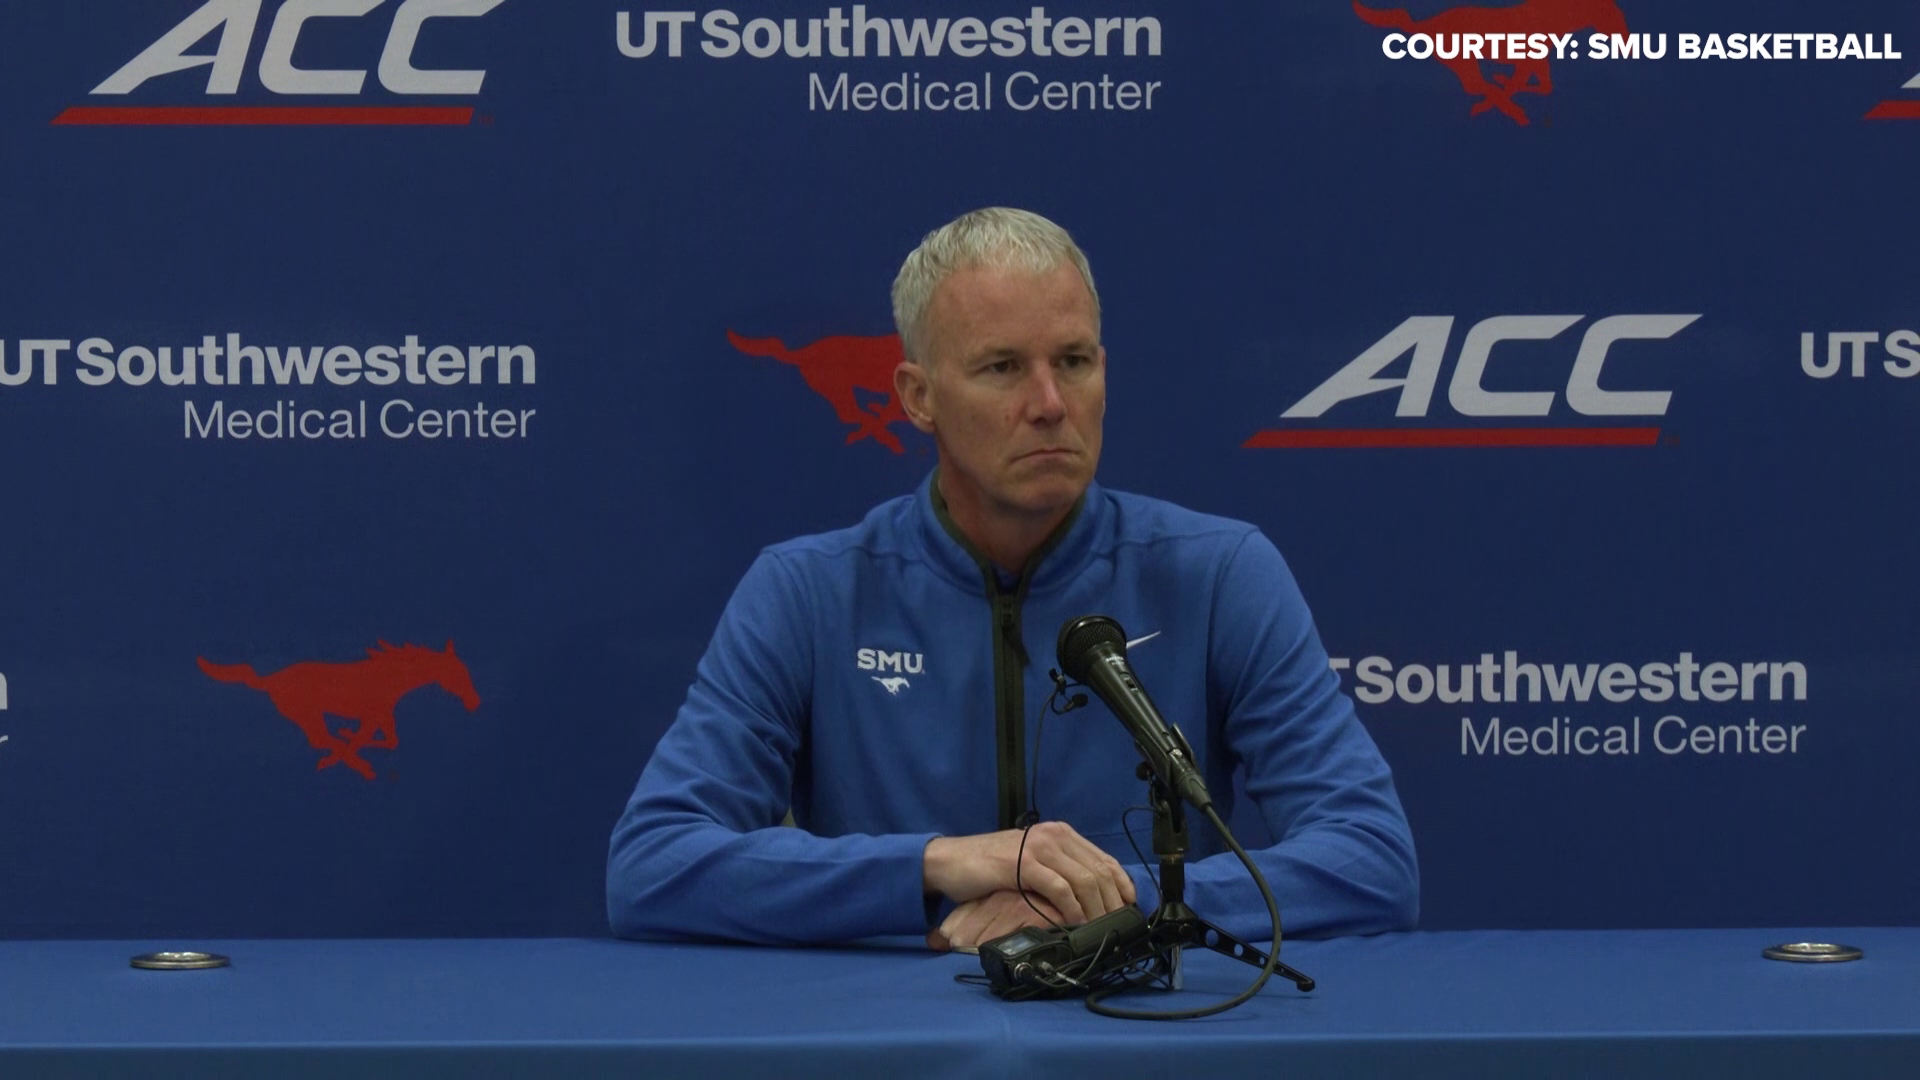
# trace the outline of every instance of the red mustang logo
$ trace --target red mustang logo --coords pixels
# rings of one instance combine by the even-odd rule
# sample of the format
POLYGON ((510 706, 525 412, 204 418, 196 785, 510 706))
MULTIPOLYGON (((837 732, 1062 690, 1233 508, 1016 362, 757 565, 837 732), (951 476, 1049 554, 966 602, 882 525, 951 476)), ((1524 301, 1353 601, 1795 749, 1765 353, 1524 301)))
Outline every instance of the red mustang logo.
POLYGON ((903 445, 888 425, 908 420, 893 391, 893 370, 904 358, 898 335, 864 337, 843 335, 828 337, 792 351, 778 338, 747 338, 728 330, 728 339, 738 351, 753 356, 770 357, 798 368, 806 384, 830 404, 841 421, 854 427, 845 440, 848 444, 870 437, 897 454, 903 453, 903 445), (863 403, 858 392, 863 392, 878 402, 863 403))
POLYGON ((471 712, 481 704, 466 666, 455 654, 451 640, 442 652, 415 645, 393 646, 383 641, 364 660, 348 663, 301 662, 266 676, 259 676, 249 664, 219 665, 200 657, 197 664, 209 676, 222 682, 239 683, 267 694, 281 714, 302 729, 313 748, 324 752, 317 770, 343 763, 369 780, 376 775, 359 751, 369 748, 391 750, 398 746, 393 707, 405 694, 433 683, 459 698, 471 712), (341 728, 337 733, 329 726, 328 717, 359 722, 356 729, 341 728))
POLYGON ((1353 0, 1354 11, 1367 24, 1408 34, 1430 34, 1440 45, 1434 57, 1454 74, 1466 92, 1478 99, 1470 110, 1473 116, 1494 108, 1523 126, 1529 123, 1527 115, 1513 99, 1519 93, 1551 94, 1553 88, 1549 60, 1522 58, 1503 62, 1513 70, 1505 75, 1483 70, 1481 59, 1464 56, 1448 35, 1535 34, 1569 35, 1590 28, 1601 33, 1627 35, 1626 18, 1614 0, 1526 0, 1509 7, 1466 6, 1444 10, 1425 20, 1414 20, 1405 9, 1373 9, 1353 0), (1454 52, 1451 58, 1439 56, 1439 52, 1454 52))

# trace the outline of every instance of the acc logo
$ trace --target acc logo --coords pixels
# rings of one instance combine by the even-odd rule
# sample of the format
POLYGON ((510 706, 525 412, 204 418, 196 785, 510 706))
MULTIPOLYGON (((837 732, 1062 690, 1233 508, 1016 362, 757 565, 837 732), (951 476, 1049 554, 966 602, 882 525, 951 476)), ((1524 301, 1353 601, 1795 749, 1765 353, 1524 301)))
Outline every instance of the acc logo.
POLYGON ((246 664, 220 665, 199 657, 201 671, 217 681, 239 684, 266 693, 280 714, 300 728, 313 748, 324 753, 315 768, 322 770, 343 763, 370 781, 376 774, 359 751, 370 748, 390 750, 398 748, 394 709, 398 701, 413 690, 432 684, 459 698, 471 712, 481 704, 468 670, 449 641, 443 652, 415 645, 394 646, 382 641, 363 660, 347 663, 301 662, 262 677, 246 664), (358 722, 357 728, 333 730, 328 719, 358 722))
POLYGON ((824 338, 801 348, 789 350, 779 338, 746 338, 730 330, 727 336, 734 348, 747 355, 773 358, 798 368, 807 386, 829 403, 840 420, 852 428, 844 441, 849 444, 869 437, 898 455, 905 451, 900 440, 888 427, 895 423, 906 423, 907 417, 893 390, 893 371, 905 359, 898 335, 865 337, 840 335, 824 338))
MULTIPOLYGON (((1341 402, 1392 389, 1400 391, 1394 415, 1405 418, 1427 418, 1454 320, 1453 316, 1418 316, 1409 318, 1281 414, 1283 419, 1319 418, 1341 402), (1382 377, 1380 373, 1409 352, 1413 353, 1404 377, 1382 377)), ((1283 429, 1258 432, 1243 445, 1248 448, 1606 445, 1651 445, 1658 439, 1658 427, 1478 427, 1376 429, 1283 429)), ((1496 344, 1503 341, 1552 339, 1585 317, 1577 315, 1502 315, 1481 320, 1466 333, 1448 389, 1448 404, 1461 417, 1545 417, 1557 396, 1553 391, 1489 390, 1482 383, 1496 344)), ((1599 319, 1589 326, 1578 349, 1566 387, 1566 403, 1585 417, 1665 416, 1672 396, 1668 391, 1602 389, 1599 381, 1612 344, 1625 339, 1667 339, 1699 319, 1697 315, 1620 315, 1599 319)))
MULTIPOLYGON (((211 67, 204 93, 213 97, 237 94, 261 14, 262 0, 210 0, 91 90, 97 96, 129 94, 153 78, 201 67, 211 67), (213 54, 190 54, 188 50, 218 32, 213 54)), ((471 121, 472 108, 304 107, 217 106, 134 108, 77 106, 62 113, 54 124, 463 124, 471 121)), ((363 69, 314 69, 295 66, 294 53, 302 33, 312 19, 365 17, 386 0, 284 0, 274 16, 256 68, 261 85, 276 96, 361 95, 368 72, 363 69)), ((377 64, 378 81, 391 93, 405 95, 478 95, 486 74, 485 70, 422 70, 413 65, 413 54, 424 25, 435 18, 484 16, 504 0, 400 0, 377 64)))
POLYGON ((1625 16, 1614 0, 1526 0, 1508 7, 1463 6, 1444 10, 1427 19, 1415 20, 1404 10, 1373 9, 1353 0, 1354 12, 1369 25, 1430 38, 1431 53, 1409 52, 1418 59, 1430 55, 1452 72, 1464 91, 1475 98, 1471 115, 1495 109, 1521 125, 1529 124, 1529 117, 1514 99, 1520 93, 1546 95, 1553 92, 1550 62, 1538 48, 1506 59, 1481 59, 1480 43, 1491 35, 1514 41, 1509 35, 1571 35, 1586 29, 1619 36, 1628 35, 1625 16), (1501 65, 1512 70, 1498 73, 1490 65, 1501 65))

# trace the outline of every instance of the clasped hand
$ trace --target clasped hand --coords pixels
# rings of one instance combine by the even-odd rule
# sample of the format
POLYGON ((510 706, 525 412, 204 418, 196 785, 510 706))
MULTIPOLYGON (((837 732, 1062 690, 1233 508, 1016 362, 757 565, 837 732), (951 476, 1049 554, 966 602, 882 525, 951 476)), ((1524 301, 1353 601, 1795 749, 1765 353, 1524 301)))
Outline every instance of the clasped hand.
POLYGON ((1062 822, 1042 822, 1028 829, 1023 853, 1021 829, 962 837, 938 837, 928 843, 924 857, 924 888, 956 901, 958 905, 928 937, 929 946, 938 950, 974 946, 1025 926, 1084 923, 1135 901, 1135 889, 1131 878, 1116 860, 1062 822))

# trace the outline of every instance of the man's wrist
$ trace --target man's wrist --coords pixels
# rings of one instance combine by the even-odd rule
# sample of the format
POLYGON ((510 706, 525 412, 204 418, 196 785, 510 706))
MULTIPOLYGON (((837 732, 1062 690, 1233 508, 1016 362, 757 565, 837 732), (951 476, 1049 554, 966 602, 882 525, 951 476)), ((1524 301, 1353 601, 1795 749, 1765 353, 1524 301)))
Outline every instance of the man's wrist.
POLYGON ((946 894, 942 884, 946 879, 947 859, 950 838, 942 835, 936 835, 930 838, 923 849, 922 868, 922 891, 930 898, 929 902, 931 907, 933 897, 945 898, 946 894))

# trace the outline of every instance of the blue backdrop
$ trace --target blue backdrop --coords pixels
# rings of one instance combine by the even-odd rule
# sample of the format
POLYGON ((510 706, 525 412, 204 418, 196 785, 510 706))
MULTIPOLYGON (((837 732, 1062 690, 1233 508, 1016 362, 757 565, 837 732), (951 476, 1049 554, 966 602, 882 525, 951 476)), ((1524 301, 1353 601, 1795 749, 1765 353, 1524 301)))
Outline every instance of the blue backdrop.
POLYGON ((761 545, 848 523, 931 468, 930 442, 898 421, 876 368, 891 330, 886 285, 922 232, 981 204, 1024 205, 1066 224, 1094 260, 1110 357, 1106 484, 1257 522, 1286 553, 1400 786, 1421 850, 1428 928, 1909 924, 1920 877, 1909 858, 1920 573, 1910 552, 1920 340, 1913 239, 1920 231, 1920 17, 1911 4, 1607 0, 1372 14, 1346 3, 774 4, 669 17, 610 1, 116 2, 12 4, 0 13, 5 277, 0 322, 0 936, 601 934, 605 834, 683 693, 725 596, 761 545), (1410 34, 1558 34, 1518 63, 1392 58, 1410 34), (327 767, 297 717, 347 686, 367 690, 360 714, 331 721, 357 757, 327 767), (1670 335, 1626 338, 1576 364, 1613 316, 1694 316, 1670 335), (891 23, 835 56, 835 22, 859 15, 926 30, 906 57, 891 23), (1776 29, 1791 59, 1719 59, 1729 35, 1776 29), (1619 20, 1660 58, 1596 58, 1590 34, 1619 20), (737 349, 728 333, 817 347, 794 364, 737 349), (271 674, 308 662, 273 687, 211 678, 199 660, 271 674), (1502 318, 1560 315, 1557 335, 1502 318), (479 703, 464 707, 447 642, 479 703))

